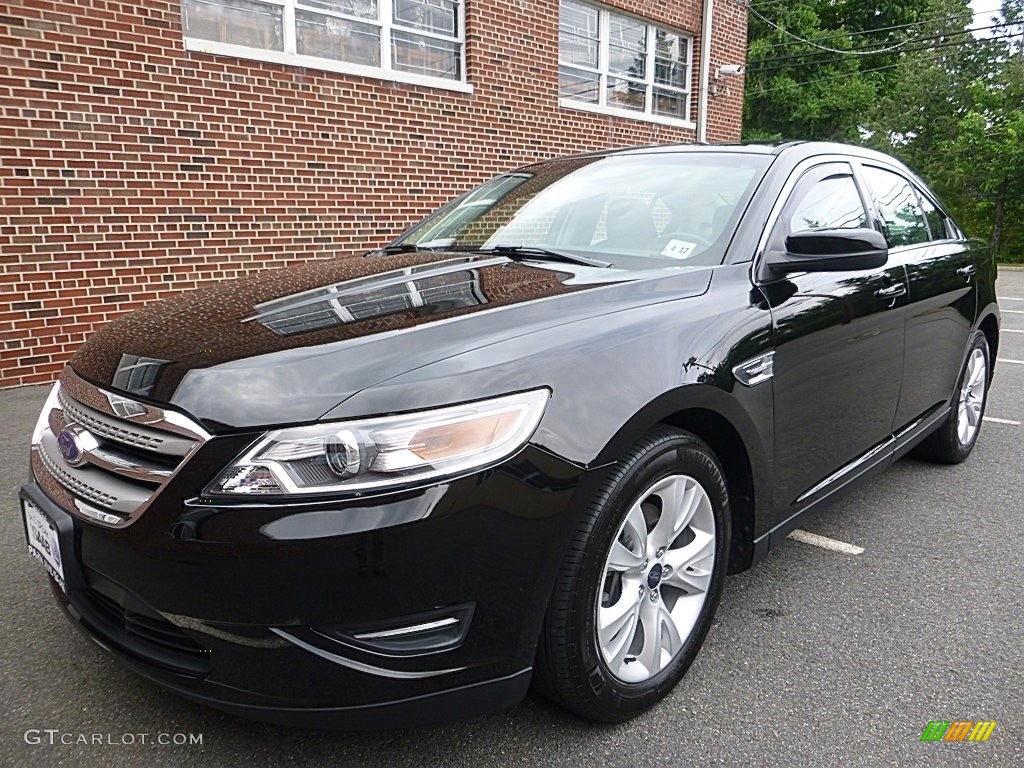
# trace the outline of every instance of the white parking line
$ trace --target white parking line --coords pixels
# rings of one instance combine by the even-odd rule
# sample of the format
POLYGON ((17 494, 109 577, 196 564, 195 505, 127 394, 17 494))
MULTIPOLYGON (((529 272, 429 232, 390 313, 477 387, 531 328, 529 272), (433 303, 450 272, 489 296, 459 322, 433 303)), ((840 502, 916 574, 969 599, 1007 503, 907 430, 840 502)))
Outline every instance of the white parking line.
POLYGON ((1013 297, 1001 296, 997 296, 998 301, 1024 301, 1024 298, 1013 297))
POLYGON ((1017 310, 1003 309, 1000 311, 1004 314, 1024 314, 1024 310, 1017 310))
POLYGON ((852 555, 859 555, 864 552, 864 548, 852 544, 811 533, 800 529, 796 529, 789 534, 787 538, 829 550, 852 555))
POLYGON ((1024 330, 1012 329, 1002 329, 1002 332, 1007 333, 1024 333, 1024 330))
POLYGON ((1002 424, 1017 426, 1021 426, 1021 422, 1012 420, 1005 419, 994 417, 984 416, 982 421, 992 422, 1002 424))
POLYGON ((1024 365, 1024 360, 1018 360, 1001 358, 997 358, 997 362, 1002 363, 1024 365))

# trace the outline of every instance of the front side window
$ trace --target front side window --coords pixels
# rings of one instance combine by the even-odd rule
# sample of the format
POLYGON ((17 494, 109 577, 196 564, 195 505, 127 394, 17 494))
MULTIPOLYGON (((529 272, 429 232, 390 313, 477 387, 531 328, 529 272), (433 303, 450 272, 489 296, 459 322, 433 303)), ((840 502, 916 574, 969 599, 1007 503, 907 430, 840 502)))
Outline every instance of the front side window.
POLYGON ((771 231, 767 249, 775 251, 785 251, 787 238, 791 234, 806 231, 840 229, 856 229, 870 226, 867 209, 856 184, 851 166, 847 163, 831 162, 814 167, 802 174, 794 187, 771 231))
POLYGON ((659 153, 563 159, 540 164, 497 177, 428 217, 393 244, 427 249, 476 251, 505 246, 555 249, 608 261, 621 269, 720 264, 736 222, 771 159, 764 156, 742 153, 717 152, 713 153, 659 153))
POLYGON ((866 227, 868 222, 865 210, 852 175, 841 173, 835 173, 818 180, 809 186, 804 193, 798 196, 786 214, 787 234, 811 230, 838 229, 853 229, 866 227))
POLYGON ((631 116, 686 121, 690 121, 691 38, 681 33, 639 19, 575 0, 561 0, 559 31, 559 95, 565 105, 604 107, 606 111, 620 111, 631 116))
POLYGON ((873 166, 864 166, 864 176, 881 220, 883 232, 890 247, 909 246, 929 241, 929 233, 924 214, 914 191, 909 182, 901 176, 893 172, 873 166))
POLYGON ((464 37, 462 0, 181 0, 187 49, 288 63, 303 66, 397 79, 426 78, 464 83, 464 37))

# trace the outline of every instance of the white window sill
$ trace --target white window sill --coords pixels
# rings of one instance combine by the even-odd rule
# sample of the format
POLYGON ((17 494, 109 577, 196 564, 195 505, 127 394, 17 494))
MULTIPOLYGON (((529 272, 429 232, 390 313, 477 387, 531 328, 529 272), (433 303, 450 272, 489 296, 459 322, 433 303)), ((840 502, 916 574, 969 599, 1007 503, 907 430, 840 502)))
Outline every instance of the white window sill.
POLYGON ((608 116, 620 117, 634 120, 694 130, 696 129, 696 124, 690 121, 626 109, 610 107, 566 98, 559 98, 559 107, 588 112, 608 116))
POLYGON ((295 54, 186 37, 184 41, 186 50, 199 53, 229 56, 245 59, 366 77, 380 80, 417 85, 465 93, 473 93, 473 87, 471 83, 394 70, 386 70, 379 68, 351 63, 295 54))

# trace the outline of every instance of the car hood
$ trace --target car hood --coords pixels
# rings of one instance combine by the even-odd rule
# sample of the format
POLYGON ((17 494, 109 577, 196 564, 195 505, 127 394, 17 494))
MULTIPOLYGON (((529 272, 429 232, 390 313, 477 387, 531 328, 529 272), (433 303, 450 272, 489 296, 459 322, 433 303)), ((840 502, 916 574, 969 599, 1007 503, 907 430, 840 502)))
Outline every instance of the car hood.
POLYGON ((551 262, 521 263, 503 257, 434 252, 324 260, 213 285, 154 303, 113 322, 92 336, 73 357, 71 367, 81 376, 105 388, 185 410, 215 430, 313 421, 357 392, 403 373, 504 339, 641 304, 702 293, 709 283, 711 269, 682 268, 647 272, 592 268, 551 262))

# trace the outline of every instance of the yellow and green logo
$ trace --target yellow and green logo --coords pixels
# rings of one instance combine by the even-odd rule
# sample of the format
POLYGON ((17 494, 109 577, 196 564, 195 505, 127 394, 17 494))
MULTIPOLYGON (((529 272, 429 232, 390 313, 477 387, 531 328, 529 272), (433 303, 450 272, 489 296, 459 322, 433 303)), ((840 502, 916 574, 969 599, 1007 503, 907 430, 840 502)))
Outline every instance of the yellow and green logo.
POLYGON ((930 721, 924 730, 920 740, 925 742, 942 741, 976 741, 983 742, 988 740, 996 725, 997 721, 930 721))

